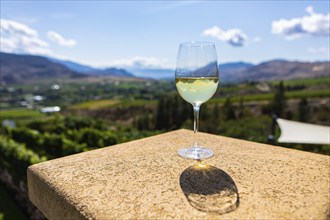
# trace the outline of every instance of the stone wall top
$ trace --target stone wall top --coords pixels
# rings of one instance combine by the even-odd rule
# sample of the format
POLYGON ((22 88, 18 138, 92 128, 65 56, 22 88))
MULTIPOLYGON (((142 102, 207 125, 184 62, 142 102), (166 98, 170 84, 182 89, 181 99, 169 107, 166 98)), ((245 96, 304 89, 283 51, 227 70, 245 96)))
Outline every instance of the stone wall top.
POLYGON ((182 158, 177 155, 177 150, 183 147, 189 147, 191 143, 192 131, 184 130, 179 130, 172 132, 87 152, 52 160, 28 167, 28 184, 30 200, 50 219, 199 219, 324 219, 329 218, 330 196, 330 157, 322 155, 229 138, 203 133, 199 133, 201 145, 206 146, 215 152, 215 156, 202 162, 182 158))

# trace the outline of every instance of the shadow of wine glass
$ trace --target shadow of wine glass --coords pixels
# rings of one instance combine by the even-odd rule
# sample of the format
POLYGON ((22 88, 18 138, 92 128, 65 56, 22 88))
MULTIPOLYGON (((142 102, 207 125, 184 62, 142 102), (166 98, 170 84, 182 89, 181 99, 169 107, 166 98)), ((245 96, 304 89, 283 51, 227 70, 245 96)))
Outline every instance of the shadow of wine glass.
POLYGON ((183 171, 180 177, 180 184, 181 188, 189 203, 195 208, 200 211, 207 212, 211 212, 221 214, 227 213, 232 211, 236 209, 239 205, 239 196, 237 188, 232 178, 224 171, 218 168, 199 162, 199 163, 189 167, 183 171))

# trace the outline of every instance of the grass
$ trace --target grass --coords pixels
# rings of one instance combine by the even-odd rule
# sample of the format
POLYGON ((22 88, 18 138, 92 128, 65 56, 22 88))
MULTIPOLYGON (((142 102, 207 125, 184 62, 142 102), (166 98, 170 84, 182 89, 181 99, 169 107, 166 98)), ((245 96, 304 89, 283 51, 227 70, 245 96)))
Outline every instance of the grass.
POLYGON ((116 104, 115 107, 121 106, 122 107, 126 107, 139 106, 150 105, 154 105, 158 102, 155 100, 122 100, 122 101, 116 104))
MULTIPOLYGON (((94 110, 102 108, 128 107, 136 106, 151 105, 156 105, 157 100, 128 100, 109 99, 105 100, 96 100, 79 103, 71 106, 70 109, 85 109, 94 110)), ((321 89, 319 90, 306 90, 292 91, 286 92, 286 97, 289 99, 297 99, 305 97, 307 98, 324 97, 329 97, 330 93, 330 89, 321 89)), ((260 93, 258 94, 249 94, 237 96, 233 95, 230 96, 232 102, 239 102, 241 98, 245 102, 250 101, 271 101, 275 95, 272 93, 260 93)), ((221 98, 213 98, 207 103, 225 103, 226 97, 221 98)))
POLYGON ((288 92, 286 93, 286 97, 290 99, 291 98, 300 98, 307 97, 305 98, 324 97, 329 97, 330 95, 330 89, 324 89, 322 90, 306 90, 294 91, 288 92))
POLYGON ((71 106, 70 108, 73 109, 83 109, 94 110, 103 108, 124 107, 140 106, 147 105, 154 105, 156 102, 156 100, 121 100, 113 99, 109 99, 107 100, 96 100, 79 103, 71 106))
MULTIPOLYGON (((329 76, 325 76, 323 77, 312 78, 302 79, 295 79, 283 81, 285 86, 295 86, 300 85, 309 86, 316 85, 325 84, 329 85, 330 83, 330 78, 329 76)), ((271 84, 276 85, 278 85, 279 81, 275 81, 271 82, 271 84)))
MULTIPOLYGON (((325 97, 329 97, 330 95, 330 89, 324 89, 320 90, 303 90, 286 92, 285 95, 287 99, 297 99, 305 97, 306 98, 325 97)), ((245 101, 269 101, 273 99, 274 95, 273 93, 266 93, 262 94, 250 94, 238 96, 232 95, 231 97, 231 101, 234 102, 239 102, 241 98, 245 101)), ((227 98, 215 98, 210 100, 210 103, 224 103, 226 99, 227 98)))
POLYGON ((0 118, 1 120, 8 119, 13 119, 11 120, 20 119, 25 119, 30 118, 28 119, 35 118, 39 118, 44 116, 45 115, 36 110, 33 110, 25 108, 14 108, 12 109, 4 110, 0 110, 0 118))
POLYGON ((93 110, 102 108, 106 108, 114 105, 121 101, 119 100, 113 99, 109 99, 107 100, 96 100, 88 101, 76 104, 71 106, 70 108, 73 109, 86 109, 93 110))

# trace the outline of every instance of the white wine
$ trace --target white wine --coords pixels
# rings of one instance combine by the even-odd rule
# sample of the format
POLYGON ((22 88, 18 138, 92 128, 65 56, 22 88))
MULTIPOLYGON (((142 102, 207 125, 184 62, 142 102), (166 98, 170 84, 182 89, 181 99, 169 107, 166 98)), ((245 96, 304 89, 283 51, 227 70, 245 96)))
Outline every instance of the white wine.
POLYGON ((177 77, 176 80, 176 86, 179 93, 182 98, 193 105, 200 105, 208 100, 213 96, 217 89, 218 85, 218 80, 220 80, 216 77, 177 77))
POLYGON ((175 73, 176 83, 177 90, 182 98, 189 103, 193 105, 194 117, 194 138, 192 147, 178 150, 179 155, 184 158, 194 159, 200 160, 212 157, 214 154, 212 150, 201 147, 198 143, 198 136, 197 138, 200 105, 208 100, 213 96, 217 89, 219 81, 219 73, 217 61, 216 49, 214 43, 208 42, 198 42, 194 41, 192 42, 181 43, 179 48, 175 73))

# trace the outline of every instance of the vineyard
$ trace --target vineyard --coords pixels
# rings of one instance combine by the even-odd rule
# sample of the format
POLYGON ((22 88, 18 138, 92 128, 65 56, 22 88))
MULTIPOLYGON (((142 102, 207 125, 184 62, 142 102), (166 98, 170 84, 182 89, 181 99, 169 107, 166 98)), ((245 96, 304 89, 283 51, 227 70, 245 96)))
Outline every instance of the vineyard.
MULTIPOLYGON (((0 119, 2 124, 0 140, 1 166, 1 191, 15 198, 14 203, 3 204, 0 213, 18 208, 27 219, 42 219, 43 217, 28 200, 26 188, 26 169, 30 165, 44 161, 77 153, 117 144, 181 128, 192 129, 192 107, 177 95, 173 81, 140 80, 136 81, 114 81, 80 84, 69 82, 60 84, 61 90, 51 90, 51 84, 42 84, 1 87, 1 106, 0 119), (41 107, 59 105, 62 110, 58 113, 52 113, 44 114, 39 111, 41 107), (43 100, 33 100, 33 97, 42 95, 43 100), (29 104, 22 107, 22 103, 29 104)), ((246 83, 221 85, 214 97, 208 102, 202 105, 200 119, 200 131, 263 143, 267 143, 267 139, 272 121, 271 116, 274 112, 282 118, 319 124, 329 125, 330 120, 329 77, 266 83, 246 83)), ((330 145, 276 144, 281 146, 330 155, 330 145)), ((276 129, 277 138, 280 131, 276 129)))

